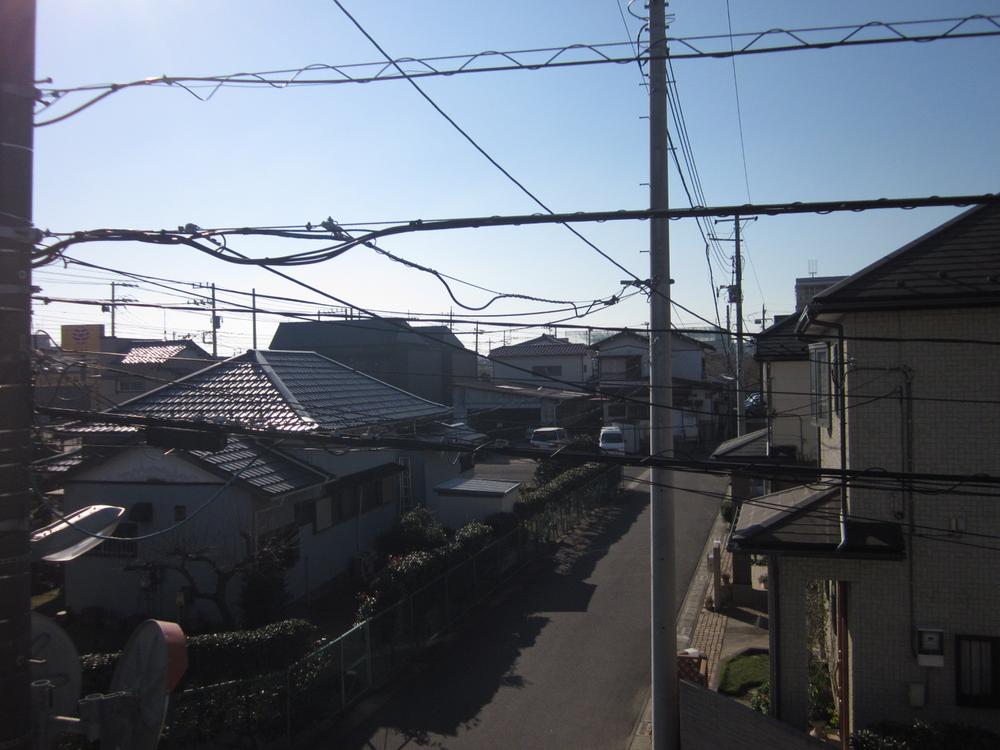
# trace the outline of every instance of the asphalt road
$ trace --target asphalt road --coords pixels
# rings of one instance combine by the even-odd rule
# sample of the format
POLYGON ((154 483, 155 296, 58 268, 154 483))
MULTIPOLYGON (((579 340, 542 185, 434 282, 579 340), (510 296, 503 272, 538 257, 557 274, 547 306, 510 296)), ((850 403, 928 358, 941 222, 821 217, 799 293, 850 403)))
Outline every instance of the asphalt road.
MULTIPOLYGON (((605 509, 568 539, 553 559, 532 564, 492 602, 478 609, 451 637, 426 653, 411 674, 344 719, 354 727, 319 743, 318 748, 398 750, 416 745, 450 749, 625 748, 641 711, 649 686, 649 594, 648 491, 641 486, 622 495, 620 503, 605 509)), ((677 579, 679 599, 686 589, 718 509, 718 502, 691 492, 677 493, 677 579)), ((693 490, 722 491, 722 479, 678 472, 674 483, 693 490)))

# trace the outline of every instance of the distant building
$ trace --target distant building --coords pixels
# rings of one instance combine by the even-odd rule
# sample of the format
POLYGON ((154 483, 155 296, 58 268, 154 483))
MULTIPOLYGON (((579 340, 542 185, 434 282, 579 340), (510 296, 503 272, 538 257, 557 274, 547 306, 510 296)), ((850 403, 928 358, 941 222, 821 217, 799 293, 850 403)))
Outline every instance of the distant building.
POLYGON ((313 351, 418 396, 441 404, 451 404, 453 384, 456 378, 475 378, 477 374, 477 354, 466 348, 446 325, 416 327, 401 319, 359 319, 355 320, 304 322, 284 322, 279 324, 271 343, 272 350, 313 351))
POLYGON ((493 380, 520 383, 533 383, 550 387, 568 384, 583 385, 595 376, 593 354, 586 344, 570 342, 568 338, 559 338, 549 335, 543 335, 521 343, 499 347, 490 351, 490 358, 494 364, 493 380))
POLYGON ((796 313, 801 312, 815 296, 819 294, 835 284, 847 278, 847 276, 812 276, 808 277, 800 277, 795 280, 796 313))

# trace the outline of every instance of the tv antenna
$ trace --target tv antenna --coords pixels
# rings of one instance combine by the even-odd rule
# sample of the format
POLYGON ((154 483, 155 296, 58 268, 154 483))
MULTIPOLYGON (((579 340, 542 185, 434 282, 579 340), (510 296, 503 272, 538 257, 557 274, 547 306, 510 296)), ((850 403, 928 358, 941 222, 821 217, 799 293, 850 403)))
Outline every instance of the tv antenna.
POLYGON ((818 272, 818 259, 808 259, 808 272, 811 277, 816 277, 818 272))

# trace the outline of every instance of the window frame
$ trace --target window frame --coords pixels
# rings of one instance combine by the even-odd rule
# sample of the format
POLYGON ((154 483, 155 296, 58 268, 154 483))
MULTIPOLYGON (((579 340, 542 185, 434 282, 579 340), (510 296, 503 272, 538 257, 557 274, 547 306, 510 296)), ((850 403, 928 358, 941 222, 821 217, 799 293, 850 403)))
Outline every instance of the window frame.
POLYGON ((1000 708, 1000 636, 987 636, 955 634, 955 704, 964 707, 985 708, 1000 708), (963 643, 975 643, 988 645, 989 650, 989 692, 976 694, 967 693, 963 691, 963 678, 972 665, 966 665, 963 659, 963 643))

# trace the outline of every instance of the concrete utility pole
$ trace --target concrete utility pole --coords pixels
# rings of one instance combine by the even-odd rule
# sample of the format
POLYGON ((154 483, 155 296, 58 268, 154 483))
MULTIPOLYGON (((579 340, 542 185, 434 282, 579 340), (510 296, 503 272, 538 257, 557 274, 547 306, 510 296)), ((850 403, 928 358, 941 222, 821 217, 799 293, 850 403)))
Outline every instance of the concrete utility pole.
POLYGON ((257 348, 257 319, 256 296, 256 291, 254 287, 252 290, 252 347, 255 351, 257 348))
MULTIPOLYGON (((676 750, 680 747, 678 688, 676 653, 676 614, 673 492, 671 471, 653 467, 650 493, 651 611, 652 733, 654 750, 676 750)), ((650 456, 673 456, 672 402, 669 220, 653 218, 650 226, 650 456)), ((668 109, 666 63, 666 0, 649 0, 650 54, 649 69, 650 209, 668 209, 668 109)))
POLYGON ((735 238, 734 263, 735 271, 735 290, 737 345, 736 371, 737 425, 737 433, 740 437, 746 433, 745 396, 743 386, 743 361, 744 353, 743 330, 743 316, 742 305, 743 301, 742 284, 742 259, 740 237, 740 216, 734 216, 735 238))
POLYGON ((30 641, 30 540, 28 522, 30 510, 29 474, 33 402, 31 384, 31 252, 35 237, 32 218, 34 67, 35 57, 35 0, 0 0, 0 748, 7 750, 27 750, 31 748, 30 641))
POLYGON ((111 336, 113 339, 116 335, 116 304, 117 300, 116 295, 116 288, 122 287, 137 288, 136 284, 121 282, 113 282, 111 284, 111 303, 110 307, 111 321, 111 336))

